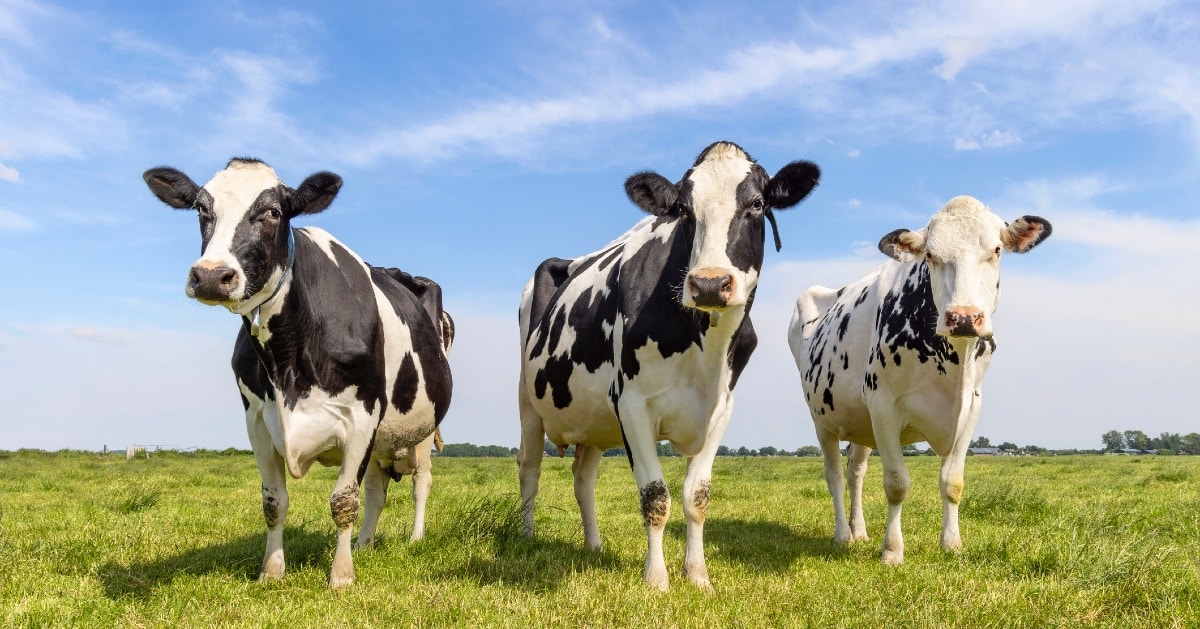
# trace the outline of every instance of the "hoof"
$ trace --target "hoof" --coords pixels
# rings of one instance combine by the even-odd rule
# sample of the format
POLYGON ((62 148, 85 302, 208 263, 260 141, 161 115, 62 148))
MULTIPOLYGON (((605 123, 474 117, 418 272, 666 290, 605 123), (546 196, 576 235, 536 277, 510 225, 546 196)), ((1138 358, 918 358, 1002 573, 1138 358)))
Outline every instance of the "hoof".
POLYGON ((882 554, 881 561, 884 565, 898 566, 904 564, 904 558, 903 553, 899 553, 888 551, 886 551, 882 554))
POLYGON ((347 589, 353 585, 355 581, 355 576, 351 573, 349 576, 335 577, 331 575, 329 583, 330 589, 336 591, 342 591, 347 589))
POLYGON ((667 592, 669 588, 666 570, 665 568, 657 570, 649 570, 644 575, 644 582, 650 587, 658 590, 662 592, 667 592))

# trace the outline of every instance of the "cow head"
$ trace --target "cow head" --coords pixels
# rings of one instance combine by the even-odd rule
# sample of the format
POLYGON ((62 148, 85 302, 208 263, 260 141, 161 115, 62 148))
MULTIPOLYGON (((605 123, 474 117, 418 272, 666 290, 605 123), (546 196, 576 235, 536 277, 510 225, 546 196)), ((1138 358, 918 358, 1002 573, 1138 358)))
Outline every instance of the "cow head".
POLYGON ((1052 227, 1048 221, 1039 217, 1026 215, 1008 225, 976 199, 966 196, 952 198, 921 231, 896 230, 885 236, 878 245, 882 252, 898 260, 905 260, 907 255, 923 258, 928 269, 933 299, 938 312, 935 332, 940 335, 951 337, 990 337, 992 333, 991 315, 998 305, 1000 262, 1001 252, 1026 253, 1051 235, 1052 227))
POLYGON ((290 220, 297 215, 319 213, 329 206, 341 187, 341 178, 324 171, 311 175, 296 190, 284 185, 269 165, 257 160, 236 158, 201 188, 186 175, 169 167, 152 168, 144 173, 144 178, 151 191, 162 201, 173 208, 197 210, 202 241, 201 256, 188 272, 186 295, 208 305, 221 305, 242 314, 268 300, 288 272, 291 233, 290 220))
MULTIPOLYGON (((772 177, 743 150, 734 143, 717 142, 705 149, 677 185, 655 172, 639 172, 626 180, 626 193, 637 206, 652 215, 676 217, 692 239, 689 264, 680 300, 684 306, 719 312, 727 308, 746 304, 756 285, 764 256, 765 220, 775 229, 773 210, 790 208, 805 198, 818 183, 820 173, 817 165, 804 161, 791 162, 772 177)), ((775 231, 776 248, 781 246, 775 231)))

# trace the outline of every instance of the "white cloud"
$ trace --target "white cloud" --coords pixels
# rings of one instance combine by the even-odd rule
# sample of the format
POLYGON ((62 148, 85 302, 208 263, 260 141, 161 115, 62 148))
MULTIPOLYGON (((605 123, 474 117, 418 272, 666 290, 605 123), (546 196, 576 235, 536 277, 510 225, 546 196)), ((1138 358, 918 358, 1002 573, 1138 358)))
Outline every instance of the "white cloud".
POLYGON ((124 343, 124 340, 120 334, 115 332, 101 330, 94 327, 85 325, 67 329, 66 333, 70 336, 81 340, 103 344, 112 345, 120 345, 124 343))
POLYGON ((0 181, 6 181, 16 183, 20 181, 20 173, 14 168, 0 162, 0 181))
POLYGON ((26 232, 34 230, 35 224, 31 219, 21 214, 0 207, 0 232, 26 232))

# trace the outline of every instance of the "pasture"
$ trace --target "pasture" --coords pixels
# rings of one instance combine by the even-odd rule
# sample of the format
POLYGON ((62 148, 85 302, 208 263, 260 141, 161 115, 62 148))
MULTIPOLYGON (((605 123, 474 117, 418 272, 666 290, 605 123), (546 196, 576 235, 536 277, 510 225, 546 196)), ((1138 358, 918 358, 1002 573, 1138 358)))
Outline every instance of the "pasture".
POLYGON ((869 541, 842 548, 832 541, 833 519, 819 458, 717 458, 705 542, 715 593, 698 592, 682 578, 683 520, 678 498, 684 470, 683 458, 663 459, 673 503, 665 544, 671 592, 652 592, 640 581, 646 543, 632 478, 624 458, 603 459, 596 501, 605 550, 586 552, 571 486, 570 459, 546 460, 537 510, 538 539, 522 539, 514 459, 436 458, 425 540, 411 545, 411 482, 392 485, 376 548, 355 552, 358 581, 347 593, 328 592, 326 580, 333 551, 328 495, 336 469, 315 469, 301 481, 290 480, 291 505, 285 539, 288 575, 281 582, 256 583, 264 542, 258 474, 251 455, 155 453, 148 460, 80 453, 0 452, 0 626, 614 626, 757 627, 763 626, 1180 627, 1200 625, 1200 457, 1089 457, 969 458, 961 517, 965 551, 956 557, 938 549, 941 514, 935 457, 907 457, 914 482, 903 513, 907 564, 889 568, 878 563, 886 510, 877 457, 872 458, 864 492, 869 541))

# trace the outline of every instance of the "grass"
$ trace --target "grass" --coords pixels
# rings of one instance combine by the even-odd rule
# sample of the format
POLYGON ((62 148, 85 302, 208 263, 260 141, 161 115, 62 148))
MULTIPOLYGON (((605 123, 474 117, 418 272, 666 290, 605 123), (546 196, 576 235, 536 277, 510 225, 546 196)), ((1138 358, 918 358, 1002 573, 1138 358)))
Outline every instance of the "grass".
POLYGON ((678 498, 684 470, 683 459, 663 459, 674 502, 665 545, 672 591, 661 595, 640 583, 646 543, 631 475, 623 458, 603 459, 597 497, 604 551, 585 552, 571 484, 570 460, 546 459, 537 514, 539 536, 532 540, 521 537, 515 460, 436 458, 425 540, 411 544, 411 483, 393 486, 375 549, 355 552, 358 581, 348 592, 332 593, 325 586, 333 549, 333 528, 327 507, 335 470, 321 468, 290 484, 291 504, 285 538, 289 574, 281 582, 256 583, 264 539, 257 472, 251 455, 161 453, 127 462, 121 455, 0 452, 0 626, 547 626, 658 626, 1183 627, 1200 625, 1200 457, 969 458, 961 520, 965 549, 961 555, 944 554, 937 545, 941 518, 936 457, 908 458, 913 484, 904 512, 906 565, 885 567, 877 561, 885 514, 878 459, 872 459, 865 492, 870 541, 843 547, 832 542, 832 514, 818 459, 717 459, 705 543, 715 593, 697 592, 681 575, 684 529, 678 498))

